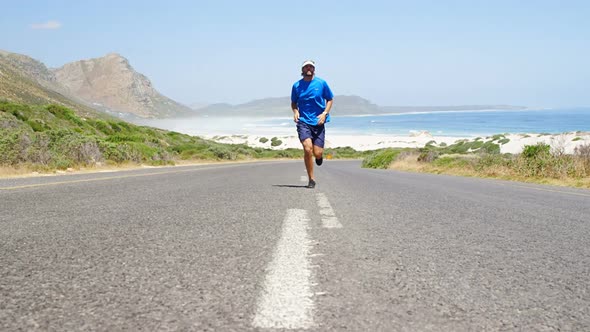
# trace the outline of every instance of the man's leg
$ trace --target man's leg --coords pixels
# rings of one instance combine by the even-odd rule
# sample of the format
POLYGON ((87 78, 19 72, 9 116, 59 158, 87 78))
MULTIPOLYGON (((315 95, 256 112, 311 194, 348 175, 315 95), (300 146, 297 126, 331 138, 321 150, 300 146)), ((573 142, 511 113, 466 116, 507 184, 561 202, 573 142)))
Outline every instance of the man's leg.
POLYGON ((315 161, 318 166, 322 165, 323 161, 323 156, 325 137, 325 125, 320 125, 322 126, 317 126, 313 128, 314 134, 312 143, 313 145, 313 154, 315 158, 315 161))
POLYGON ((304 161, 306 168, 308 176, 310 182, 315 181, 314 177, 313 162, 313 155, 314 145, 313 147, 311 138, 308 138, 303 141, 302 142, 304 153, 304 161))
POLYGON ((324 148, 316 145, 313 145, 313 154, 315 158, 316 162, 316 163, 318 166, 322 164, 323 160, 323 154, 324 148))

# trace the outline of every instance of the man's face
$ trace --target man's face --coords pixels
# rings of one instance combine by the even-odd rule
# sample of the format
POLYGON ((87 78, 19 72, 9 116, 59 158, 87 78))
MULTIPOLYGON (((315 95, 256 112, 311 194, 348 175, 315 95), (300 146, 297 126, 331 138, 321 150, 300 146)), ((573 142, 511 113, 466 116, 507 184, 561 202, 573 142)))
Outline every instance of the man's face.
POLYGON ((313 76, 315 71, 315 67, 312 65, 309 64, 302 67, 302 72, 304 76, 313 76))

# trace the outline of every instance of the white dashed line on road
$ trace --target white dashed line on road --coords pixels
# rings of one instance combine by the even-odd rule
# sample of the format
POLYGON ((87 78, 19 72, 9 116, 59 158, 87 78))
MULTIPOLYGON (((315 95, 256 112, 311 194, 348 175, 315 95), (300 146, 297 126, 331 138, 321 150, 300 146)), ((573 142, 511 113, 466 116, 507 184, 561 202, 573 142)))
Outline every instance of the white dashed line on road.
POLYGON ((310 251, 312 247, 307 231, 309 227, 309 218, 306 210, 296 209, 289 209, 285 218, 281 237, 274 252, 273 259, 267 269, 267 274, 264 284, 264 288, 259 299, 256 313, 253 322, 253 326, 261 328, 306 329, 314 326, 313 317, 314 304, 312 286, 312 273, 310 261, 310 251))
POLYGON ((320 212, 322 221, 322 226, 325 228, 342 228, 342 224, 340 223, 333 210, 325 194, 321 193, 317 193, 316 196, 318 204, 320 208, 320 212))

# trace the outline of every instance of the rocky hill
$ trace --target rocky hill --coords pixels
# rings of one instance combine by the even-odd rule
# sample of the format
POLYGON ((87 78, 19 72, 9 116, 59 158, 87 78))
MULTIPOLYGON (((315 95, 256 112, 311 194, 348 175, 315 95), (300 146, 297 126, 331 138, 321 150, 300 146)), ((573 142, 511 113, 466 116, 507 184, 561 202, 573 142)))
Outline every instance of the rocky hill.
MULTIPOLYGON (((194 110, 196 114, 207 116, 221 116, 225 117, 236 116, 261 117, 283 117, 291 112, 290 105, 290 97, 279 97, 275 98, 268 98, 255 100, 247 103, 235 105, 225 104, 214 104, 194 110)), ((381 113, 380 107, 363 98, 356 96, 351 96, 339 95, 334 97, 334 104, 332 109, 335 114, 344 115, 352 115, 375 114, 381 113)))
POLYGON ((11 65, 16 70, 42 85, 52 89, 59 88, 56 78, 53 72, 46 67, 43 63, 25 55, 7 52, 0 50, 0 56, 5 63, 11 65))
POLYGON ((112 53, 103 57, 73 62, 53 70, 58 83, 64 86, 71 94, 79 97, 99 107, 105 107, 115 112, 129 113, 144 118, 159 118, 192 115, 191 109, 164 96, 157 91, 147 77, 135 71, 127 59, 116 53, 112 53))
MULTIPOLYGON (((527 107, 507 105, 469 105, 447 106, 381 106, 361 97, 352 95, 335 95, 332 110, 333 114, 343 116, 372 115, 400 113, 415 112, 460 111, 472 110, 487 110, 491 109, 514 110, 524 109, 527 107)), ((221 103, 195 109, 195 114, 209 117, 213 116, 224 117, 242 116, 249 117, 283 117, 291 112, 290 107, 290 97, 278 97, 254 100, 250 102, 236 105, 221 103)))
POLYGON ((27 56, 8 52, 0 50, 0 98, 8 101, 35 105, 54 104, 59 104, 77 110, 82 116, 99 116, 98 112, 80 100, 68 95, 65 88, 58 83, 54 74, 42 63, 27 56))

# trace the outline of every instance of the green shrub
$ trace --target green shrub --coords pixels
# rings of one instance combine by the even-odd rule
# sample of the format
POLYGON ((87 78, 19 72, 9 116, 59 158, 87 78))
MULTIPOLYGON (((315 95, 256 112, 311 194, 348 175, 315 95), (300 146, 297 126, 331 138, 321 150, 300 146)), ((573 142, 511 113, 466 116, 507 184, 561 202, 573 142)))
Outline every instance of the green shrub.
POLYGON ((488 168, 499 166, 506 166, 510 167, 512 162, 510 154, 505 156, 498 154, 481 154, 475 165, 475 169, 478 171, 482 171, 488 168))
POLYGON ((128 155, 125 148, 118 144, 110 142, 103 141, 99 141, 99 147, 102 154, 105 160, 110 161, 117 163, 121 163, 128 160, 128 155))
POLYGON ((461 140, 449 146, 445 149, 445 152, 449 153, 458 154, 462 154, 467 153, 467 152, 471 146, 467 141, 461 140))
POLYGON ((62 150, 66 156, 76 164, 91 165, 99 161, 103 161, 103 156, 98 143, 90 137, 83 136, 68 141, 64 143, 62 150))
POLYGON ((179 132, 169 131, 171 132, 167 132, 166 135, 172 138, 176 138, 181 137, 185 134, 177 133, 179 132))
POLYGON ((21 132, 0 132, 0 164, 11 165, 17 164, 19 161, 20 150, 18 146, 20 139, 21 132))
POLYGON ((530 159, 537 158, 551 154, 550 153, 550 145, 540 142, 542 143, 538 143, 535 145, 525 145, 525 146, 521 154, 524 158, 530 159))
MULTIPOLYGON (((329 148, 324 150, 324 155, 326 156, 330 156, 333 158, 358 158, 362 155, 360 153, 351 147, 347 146, 348 147, 329 148)), ((301 151, 299 150, 295 149, 297 151, 301 151)))
POLYGON ((0 102, 0 110, 4 113, 10 114, 16 118, 17 119, 24 122, 28 120, 29 118, 28 114, 30 114, 32 110, 30 106, 11 103, 9 102, 0 102))
POLYGON ((111 121, 109 121, 107 122, 113 132, 117 133, 122 131, 122 129, 117 122, 111 121))
POLYGON ((65 159, 60 158, 53 161, 51 166, 59 170, 65 170, 73 166, 73 162, 71 160, 65 159))
POLYGON ((232 151, 229 147, 221 145, 215 145, 217 146, 212 146, 207 149, 206 152, 210 155, 217 159, 224 160, 235 160, 237 157, 236 153, 232 151))
MULTIPOLYGON (((127 131, 131 131, 131 128, 129 124, 123 121, 120 121, 115 123, 117 127, 119 127, 123 132, 123 130, 127 131)), ((113 123, 114 122, 110 122, 112 126, 113 123)))
POLYGON ((195 152, 193 154, 197 152, 207 148, 207 146, 202 144, 186 143, 182 143, 180 144, 174 145, 169 148, 170 151, 181 154, 186 151, 191 151, 195 152))
POLYGON ((95 120, 93 124, 95 128, 99 130, 101 132, 107 135, 111 135, 114 134, 114 131, 110 125, 105 121, 99 120, 95 120))
POLYGON ((198 154, 198 150, 194 149, 187 149, 180 152, 180 158, 183 160, 188 160, 193 158, 198 154))
POLYGON ((153 129, 149 128, 144 128, 143 133, 147 135, 148 136, 156 137, 158 136, 157 132, 153 129))
POLYGON ((129 155, 131 160, 140 163, 138 162, 146 161, 163 159, 159 149, 140 142, 127 142, 123 144, 129 146, 129 155))
POLYGON ((392 163, 399 154, 401 150, 396 150, 389 148, 387 149, 379 150, 371 154, 364 159, 362 163, 362 167, 366 168, 387 169, 391 163, 392 163))
POLYGON ((492 141, 499 140, 505 138, 505 135, 501 134, 497 134, 492 136, 492 141))
POLYGON ((274 155, 275 156, 281 158, 299 158, 301 155, 301 150, 297 149, 290 148, 288 149, 276 151, 271 151, 274 155))
POLYGON ((11 114, 21 121, 25 121, 29 118, 25 115, 31 112, 31 107, 27 105, 24 105, 12 103, 5 101, 0 101, 0 111, 11 114))
POLYGON ((271 140, 271 146, 275 147, 276 146, 280 146, 282 143, 282 141, 276 137, 273 137, 271 140))
POLYGON ((550 145, 543 143, 539 143, 535 145, 526 145, 520 155, 519 161, 517 165, 517 171, 521 174, 527 177, 534 176, 542 176, 546 175, 554 161, 550 153, 550 145))
POLYGON ((264 144, 264 143, 268 142, 268 138, 264 137, 263 137, 259 139, 259 142, 264 144))
POLYGON ((130 135, 122 134, 115 134, 107 137, 106 140, 112 142, 144 142, 146 141, 146 137, 142 135, 138 134, 128 134, 130 135))
POLYGON ((49 128, 40 120, 36 119, 33 120, 27 120, 26 123, 31 127, 33 131, 37 132, 41 132, 49 128))
POLYGON ((485 142, 481 147, 479 151, 484 153, 493 154, 498 154, 501 152, 500 145, 498 144, 496 144, 491 141, 487 142, 485 142))
POLYGON ((439 152, 425 149, 421 149, 420 153, 417 159, 418 162, 424 162, 428 163, 432 162, 438 158, 439 156, 439 152))
POLYGON ((76 115, 72 110, 60 105, 59 105, 51 104, 53 105, 48 105, 46 108, 47 110, 58 118, 71 122, 79 126, 84 126, 84 122, 78 117, 76 115))
POLYGON ((470 150, 472 151, 480 149, 485 143, 484 142, 479 140, 476 140, 474 141, 466 144, 468 145, 470 150))
POLYGON ((463 159, 465 158, 446 156, 444 156, 437 159, 435 159, 432 163, 432 165, 435 166, 446 168, 464 168, 470 165, 470 164, 469 160, 463 159))

